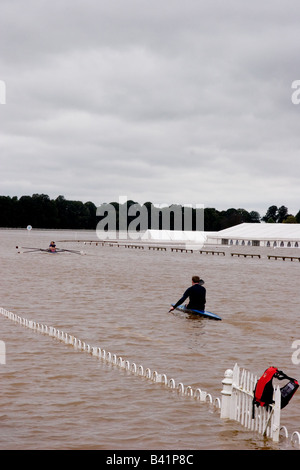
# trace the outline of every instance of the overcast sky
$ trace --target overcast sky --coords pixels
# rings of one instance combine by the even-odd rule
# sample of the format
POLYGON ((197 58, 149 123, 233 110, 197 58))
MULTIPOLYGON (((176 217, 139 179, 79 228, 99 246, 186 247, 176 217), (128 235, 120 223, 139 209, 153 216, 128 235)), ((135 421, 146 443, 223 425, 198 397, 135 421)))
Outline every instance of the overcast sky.
POLYGON ((200 204, 221 210, 233 207, 259 211, 263 216, 270 205, 287 206, 290 213, 296 214, 300 208, 300 106, 292 102, 292 82, 300 79, 300 9, 297 0, 244 1, 158 0, 26 0, 0 0, 0 80, 6 84, 6 104, 0 104, 0 195, 19 196, 37 193, 48 194, 52 199, 62 194, 67 199, 93 201, 96 205, 117 200, 123 195, 138 202, 200 204))

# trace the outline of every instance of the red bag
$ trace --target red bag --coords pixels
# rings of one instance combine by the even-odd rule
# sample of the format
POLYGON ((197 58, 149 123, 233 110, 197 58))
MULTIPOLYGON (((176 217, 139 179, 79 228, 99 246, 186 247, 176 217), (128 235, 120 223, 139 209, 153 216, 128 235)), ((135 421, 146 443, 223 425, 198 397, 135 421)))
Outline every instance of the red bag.
POLYGON ((254 405, 259 406, 263 406, 267 407, 274 403, 273 398, 274 387, 273 386, 273 379, 274 377, 280 380, 286 379, 290 381, 285 386, 280 389, 281 393, 281 408, 283 408, 287 405, 299 386, 298 382, 296 379, 289 377, 281 371, 280 371, 275 367, 269 367, 264 373, 261 378, 257 381, 254 392, 253 403, 253 409, 252 418, 254 418, 254 405))

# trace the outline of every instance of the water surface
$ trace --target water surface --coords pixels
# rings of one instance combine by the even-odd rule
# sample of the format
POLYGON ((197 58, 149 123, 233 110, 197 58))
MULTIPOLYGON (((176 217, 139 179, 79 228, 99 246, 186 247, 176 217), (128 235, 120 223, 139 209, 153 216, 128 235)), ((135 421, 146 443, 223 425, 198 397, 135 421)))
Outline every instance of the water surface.
MULTIPOLYGON (((194 388, 199 387, 216 397, 220 397, 224 372, 236 363, 260 376, 267 367, 274 365, 293 377, 300 378, 299 366, 292 362, 292 342, 300 339, 299 324, 299 262, 268 260, 266 255, 274 251, 266 248, 244 248, 244 252, 262 253, 262 259, 230 257, 230 247, 225 248, 226 256, 151 250, 146 247, 142 250, 82 243, 77 240, 97 240, 94 232, 0 230, 1 306, 23 317, 58 328, 81 339, 91 345, 103 348, 128 360, 160 372, 194 388), (170 304, 180 298, 195 273, 204 278, 207 291, 207 309, 220 315, 222 322, 190 317, 178 313, 168 313, 170 304), (86 254, 47 255, 39 253, 17 254, 16 246, 46 247, 53 238, 61 248, 85 250, 86 254)), ((20 326, 0 315, 0 339, 6 344, 6 365, 0 365, 1 394, 0 409, 0 449, 7 449, 217 449, 291 449, 290 440, 282 439, 278 444, 246 430, 236 423, 221 420, 218 409, 143 378, 107 364, 100 360, 49 337, 20 326)), ((300 431, 300 395, 299 391, 282 413, 281 423, 289 432, 300 431)), ((292 253, 300 257, 300 249, 284 249, 283 253, 292 253)))

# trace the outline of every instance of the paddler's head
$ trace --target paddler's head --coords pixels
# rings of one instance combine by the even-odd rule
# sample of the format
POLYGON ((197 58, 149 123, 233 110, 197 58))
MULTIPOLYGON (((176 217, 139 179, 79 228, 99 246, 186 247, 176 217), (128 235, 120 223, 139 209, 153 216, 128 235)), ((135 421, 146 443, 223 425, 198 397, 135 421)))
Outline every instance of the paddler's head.
POLYGON ((204 283, 204 281, 198 276, 193 276, 192 279, 192 284, 195 285, 193 284, 198 284, 203 285, 204 283))

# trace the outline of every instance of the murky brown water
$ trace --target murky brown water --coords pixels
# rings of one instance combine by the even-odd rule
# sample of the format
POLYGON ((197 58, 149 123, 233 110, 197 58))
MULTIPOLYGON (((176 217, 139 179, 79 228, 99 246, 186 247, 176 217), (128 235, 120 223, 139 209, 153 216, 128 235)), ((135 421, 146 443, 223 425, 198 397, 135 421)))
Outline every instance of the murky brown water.
MULTIPOLYGON (((293 377, 300 378, 300 366, 292 363, 292 342, 299 339, 300 262, 267 260, 267 248, 250 248, 264 255, 261 259, 231 257, 226 247, 226 257, 166 251, 140 250, 77 243, 78 239, 96 239, 95 233, 1 230, 0 236, 1 286, 1 306, 25 318, 56 327, 81 339, 89 344, 103 348, 126 359, 157 371, 195 388, 199 387, 220 398, 224 371, 237 363, 259 376, 269 365, 275 365, 293 377), (179 299, 194 273, 204 278, 207 291, 207 309, 219 314, 223 318, 222 322, 191 318, 168 312, 170 303, 179 299), (17 254, 16 245, 46 247, 53 238, 60 247, 85 250, 87 256, 69 255, 17 254)), ((1 394, 0 409, 0 449, 210 449, 281 449, 292 448, 289 440, 283 439, 277 444, 243 428, 236 423, 221 420, 218 409, 143 378, 108 365, 95 357, 78 351, 50 337, 22 327, 0 316, 0 340, 6 344, 6 365, 0 365, 1 394)), ((282 412, 281 422, 290 432, 300 431, 300 391, 282 412)), ((299 256, 300 249, 284 250, 299 256)))

